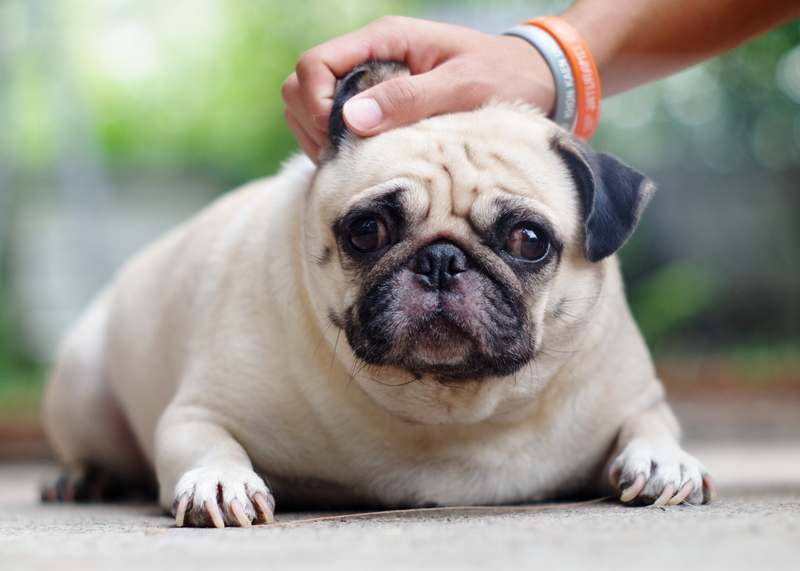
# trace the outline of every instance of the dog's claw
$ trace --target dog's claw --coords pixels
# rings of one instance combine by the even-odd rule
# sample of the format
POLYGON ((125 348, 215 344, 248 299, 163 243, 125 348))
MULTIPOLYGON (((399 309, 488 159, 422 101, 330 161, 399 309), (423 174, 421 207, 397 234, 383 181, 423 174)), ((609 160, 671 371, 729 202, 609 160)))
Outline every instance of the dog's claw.
POLYGON ((638 474, 632 485, 621 493, 620 500, 623 502, 629 502, 636 498, 641 491, 644 487, 646 482, 646 477, 642 474, 638 474))
POLYGON ((221 513, 215 501, 211 500, 206 500, 204 503, 204 507, 214 526, 218 528, 224 528, 225 524, 221 513))
POLYGON ((694 484, 688 481, 674 497, 667 502, 667 505, 678 505, 683 502, 686 498, 694 489, 694 484))
POLYGON ((183 527, 186 510, 189 502, 189 495, 184 493, 181 497, 177 505, 175 512, 176 526, 179 527, 183 527))
POLYGON ((230 503, 230 508, 237 521, 241 527, 251 527, 252 523, 245 513, 244 509, 240 501, 234 498, 230 503))
POLYGON ((702 479, 703 485, 703 499, 704 503, 715 502, 717 494, 716 487, 714 480, 707 474, 705 474, 702 479))
POLYGON ((665 486, 661 494, 655 501, 653 505, 658 506, 662 506, 667 504, 673 497, 676 491, 675 486, 669 482, 665 486))
POLYGON ((253 495, 253 499, 260 513, 260 519, 268 524, 274 524, 274 511, 275 503, 273 498, 267 499, 262 493, 258 492, 253 495))

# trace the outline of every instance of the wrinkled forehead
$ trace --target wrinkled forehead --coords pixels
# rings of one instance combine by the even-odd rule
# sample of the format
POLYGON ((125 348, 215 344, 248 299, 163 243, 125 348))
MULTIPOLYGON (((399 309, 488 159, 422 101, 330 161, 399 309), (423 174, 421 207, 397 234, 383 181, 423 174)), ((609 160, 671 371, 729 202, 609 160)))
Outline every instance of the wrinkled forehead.
MULTIPOLYGON (((475 112, 451 114, 432 118, 410 127, 398 129, 357 142, 321 169, 314 186, 314 197, 330 217, 342 217, 361 204, 391 198, 413 218, 419 216, 436 219, 452 217, 474 220, 476 216, 493 217, 500 210, 509 208, 534 210, 544 216, 570 226, 575 221, 563 220, 563 212, 577 213, 579 200, 566 167, 550 146, 556 127, 536 114, 506 109, 487 108, 475 112)), ((563 228, 564 234, 572 234, 575 228, 563 228)))

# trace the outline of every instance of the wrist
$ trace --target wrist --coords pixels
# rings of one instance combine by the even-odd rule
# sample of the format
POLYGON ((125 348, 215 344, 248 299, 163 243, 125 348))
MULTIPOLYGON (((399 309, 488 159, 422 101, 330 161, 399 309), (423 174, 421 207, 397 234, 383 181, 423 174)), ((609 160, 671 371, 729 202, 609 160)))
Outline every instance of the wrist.
POLYGON ((542 16, 523 23, 504 34, 521 37, 532 45, 545 59, 555 84, 555 111, 551 117, 553 121, 579 138, 588 141, 598 125, 601 97, 599 75, 590 50, 580 34, 568 23, 560 18, 552 16, 542 16))
POLYGON ((513 68, 518 77, 515 83, 515 94, 516 98, 539 109, 548 116, 552 116, 555 110, 556 98, 556 87, 554 78, 547 63, 541 54, 526 40, 516 36, 498 36, 504 41, 508 42, 512 49, 511 53, 515 63, 513 68))
MULTIPOLYGON (((577 98, 575 77, 568 56, 553 36, 547 31, 537 26, 526 23, 513 28, 505 32, 504 35, 522 38, 534 48, 542 57, 546 63, 550 73, 549 77, 553 80, 554 94, 555 101, 552 109, 548 115, 551 120, 568 131, 572 131, 576 120, 576 108, 577 98)), ((546 73, 541 77, 548 77, 546 73)))

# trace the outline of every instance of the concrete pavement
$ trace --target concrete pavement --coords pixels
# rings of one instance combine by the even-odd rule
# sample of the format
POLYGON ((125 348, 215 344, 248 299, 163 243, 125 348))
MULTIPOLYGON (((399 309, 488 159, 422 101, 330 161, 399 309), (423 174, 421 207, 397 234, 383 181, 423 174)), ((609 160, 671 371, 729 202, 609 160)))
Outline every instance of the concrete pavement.
MULTIPOLYGON (((663 508, 630 508, 611 502, 578 505, 562 504, 484 510, 424 511, 241 529, 179 529, 153 505, 41 505, 37 498, 39 483, 54 474, 55 466, 45 463, 0 465, 0 567, 3 571, 59 569, 216 569, 220 568, 309 569, 562 569, 726 569, 800 569, 800 439, 771 442, 689 444, 688 449, 704 461, 719 485, 719 500, 712 505, 663 508)), ((277 524, 292 522, 322 514, 277 513, 277 524)))

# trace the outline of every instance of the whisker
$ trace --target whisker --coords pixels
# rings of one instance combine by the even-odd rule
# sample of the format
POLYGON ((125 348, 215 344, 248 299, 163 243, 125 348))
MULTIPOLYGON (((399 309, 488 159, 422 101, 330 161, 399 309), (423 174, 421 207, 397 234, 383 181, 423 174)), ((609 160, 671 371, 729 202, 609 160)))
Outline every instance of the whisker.
MULTIPOLYGON (((317 352, 325 339, 325 335, 330 328, 335 325, 329 321, 327 325, 323 328, 322 328, 318 334, 319 336, 319 340, 312 354, 312 355, 316 355, 317 352)), ((313 343, 313 338, 312 341, 313 343)))
POLYGON ((540 354, 551 358, 558 362, 561 366, 561 367, 565 367, 566 366, 565 362, 557 358, 553 355, 549 353, 548 353, 544 348, 539 351, 540 354))
POLYGON ((332 372, 336 358, 337 351, 339 339, 342 332, 341 328, 337 333, 336 339, 334 344, 332 357, 329 370, 328 383, 330 384, 332 376, 332 372))

